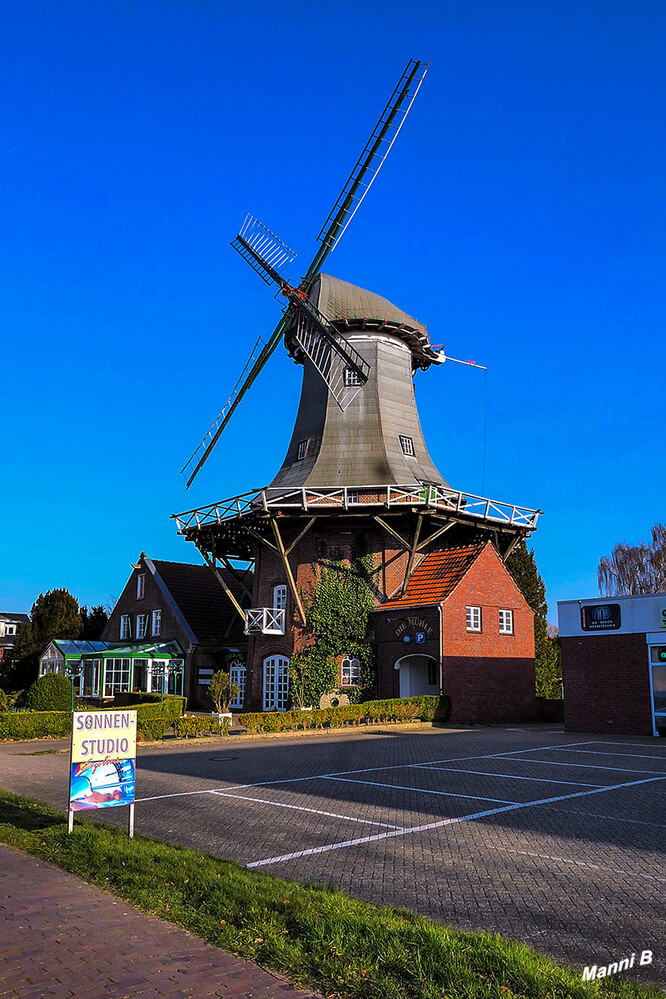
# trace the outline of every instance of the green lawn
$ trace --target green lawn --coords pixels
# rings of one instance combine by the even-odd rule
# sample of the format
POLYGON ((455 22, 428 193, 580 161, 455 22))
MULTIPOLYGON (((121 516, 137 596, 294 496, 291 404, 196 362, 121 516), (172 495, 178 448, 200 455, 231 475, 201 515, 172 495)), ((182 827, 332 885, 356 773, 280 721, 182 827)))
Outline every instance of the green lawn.
POLYGON ((77 818, 73 834, 67 837, 65 813, 37 801, 0 791, 0 841, 61 866, 148 912, 167 919, 231 953, 249 958, 332 997, 373 999, 575 999, 592 996, 656 998, 664 993, 635 985, 625 976, 584 984, 579 975, 526 948, 493 935, 458 932, 406 910, 374 906, 319 885, 304 885, 248 870, 238 864, 139 836, 130 842, 124 830, 77 818))

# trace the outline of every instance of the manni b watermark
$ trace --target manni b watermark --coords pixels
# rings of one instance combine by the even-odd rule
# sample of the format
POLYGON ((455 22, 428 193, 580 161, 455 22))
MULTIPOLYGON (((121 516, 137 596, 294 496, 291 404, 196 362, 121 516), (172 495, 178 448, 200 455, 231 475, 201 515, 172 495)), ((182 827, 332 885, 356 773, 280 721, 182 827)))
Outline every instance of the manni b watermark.
POLYGON ((606 978, 631 969, 637 967, 651 965, 653 958, 653 952, 647 949, 640 952, 634 952, 629 956, 617 961, 604 965, 595 965, 585 967, 582 974, 582 980, 587 981, 596 980, 606 978))

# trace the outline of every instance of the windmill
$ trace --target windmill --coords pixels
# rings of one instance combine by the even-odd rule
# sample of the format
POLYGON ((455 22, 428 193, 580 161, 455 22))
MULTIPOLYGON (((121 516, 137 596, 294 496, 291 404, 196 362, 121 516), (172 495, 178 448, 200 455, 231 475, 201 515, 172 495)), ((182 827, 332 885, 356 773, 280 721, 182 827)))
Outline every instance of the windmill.
MULTIPOLYGON (((405 595, 412 575, 426 557, 445 548, 456 549, 489 541, 504 560, 519 540, 535 530, 540 511, 455 490, 441 475, 428 454, 415 402, 414 373, 453 359, 431 343, 426 326, 383 297, 321 272, 322 265, 347 228, 386 159, 423 82, 429 65, 412 60, 407 66, 319 234, 319 248, 299 285, 291 284, 283 274, 295 257, 287 245, 255 218, 248 215, 231 245, 267 284, 276 288, 286 301, 281 319, 265 344, 258 340, 225 406, 184 467, 188 489, 210 455, 235 410, 281 342, 303 369, 301 399, 285 460, 270 485, 173 516, 180 535, 193 542, 215 574, 243 622, 248 642, 246 703, 258 707, 287 703, 289 658, 309 643, 307 604, 327 552, 337 552, 335 559, 349 561, 362 549, 370 559, 373 594, 378 605, 405 595), (227 583, 231 574, 246 594, 244 608, 227 583)), ((457 416, 441 405, 442 421, 455 427, 457 416)))
POLYGON ((255 219, 248 215, 232 245, 266 283, 276 285, 288 303, 284 313, 270 337, 260 349, 258 340, 227 402, 208 432, 189 458, 182 470, 187 475, 187 489, 207 460, 242 399, 277 348, 285 332, 289 333, 288 348, 297 361, 307 356, 340 409, 344 411, 368 380, 369 365, 357 350, 341 341, 334 327, 309 299, 309 293, 324 261, 343 235, 382 167, 403 125, 430 66, 412 59, 406 67, 349 177, 317 237, 320 246, 298 287, 292 287, 280 272, 294 260, 295 254, 281 240, 255 219))

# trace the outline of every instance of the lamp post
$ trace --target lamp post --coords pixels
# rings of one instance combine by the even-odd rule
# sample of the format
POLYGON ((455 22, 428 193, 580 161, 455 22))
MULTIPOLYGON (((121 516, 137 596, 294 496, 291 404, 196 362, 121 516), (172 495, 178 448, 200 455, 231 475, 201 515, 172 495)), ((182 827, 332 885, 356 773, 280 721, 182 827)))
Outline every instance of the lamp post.
POLYGON ((64 665, 63 670, 65 675, 69 677, 71 684, 71 711, 74 712, 74 682, 75 678, 80 680, 80 678, 83 672, 83 667, 81 663, 69 665, 69 664, 64 665))
POLYGON ((165 686, 168 678, 176 674, 181 670, 183 665, 181 661, 177 661, 172 663, 161 663, 157 665, 153 663, 151 670, 152 676, 161 679, 161 702, 164 702, 165 686))

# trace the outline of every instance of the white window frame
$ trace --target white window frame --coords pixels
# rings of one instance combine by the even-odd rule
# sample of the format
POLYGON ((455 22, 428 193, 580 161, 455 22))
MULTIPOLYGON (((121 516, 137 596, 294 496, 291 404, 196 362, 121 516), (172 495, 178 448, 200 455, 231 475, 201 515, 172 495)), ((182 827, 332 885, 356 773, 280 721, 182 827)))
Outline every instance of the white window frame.
POLYGON ((272 609, 286 610, 287 602, 287 584, 279 584, 273 587, 273 602, 272 609))
POLYGON ((132 635, 131 620, 131 615, 125 614, 120 616, 120 640, 124 640, 131 639, 132 635))
POLYGON ((360 660, 356 657, 347 655, 341 660, 341 686, 352 687, 356 687, 361 685, 362 673, 362 668, 360 660))
POLYGON ((151 621, 151 633, 152 637, 159 637, 161 634, 161 623, 162 615, 161 608, 152 610, 151 621))
POLYGON ((279 655, 265 658, 263 665, 263 711, 272 710, 282 711, 286 710, 289 693, 289 658, 279 655))
POLYGON ((136 639, 139 640, 146 638, 147 634, 148 618, 148 613, 136 614, 136 639))
POLYGON ((513 610, 500 608, 498 611, 499 625, 499 634, 510 635, 514 635, 514 621, 513 610))
POLYGON ((297 450, 297 455, 296 460, 300 461, 305 459, 307 455, 309 447, 310 440, 309 438, 303 440, 299 442, 297 450))
POLYGON ((130 692, 131 670, 131 659, 124 657, 106 659, 104 663, 104 697, 113 697, 117 693, 130 692))
POLYGON ((481 606, 471 605, 466 606, 466 631, 472 633, 482 633, 482 610, 481 606))
POLYGON ((146 573, 139 573, 137 576, 137 588, 136 599, 145 599, 145 583, 146 573))
POLYGON ((241 664, 232 664, 230 667, 230 684, 236 683, 238 688, 236 696, 230 703, 230 708, 239 710, 243 708, 245 699, 246 681, 246 667, 241 664))
POLYGON ((416 457, 413 438, 407 435, 400 434, 399 438, 402 450, 404 455, 410 457, 416 457))
POLYGON ((16 625, 11 623, 6 623, 4 627, 4 636, 11 636, 16 635, 16 625))

